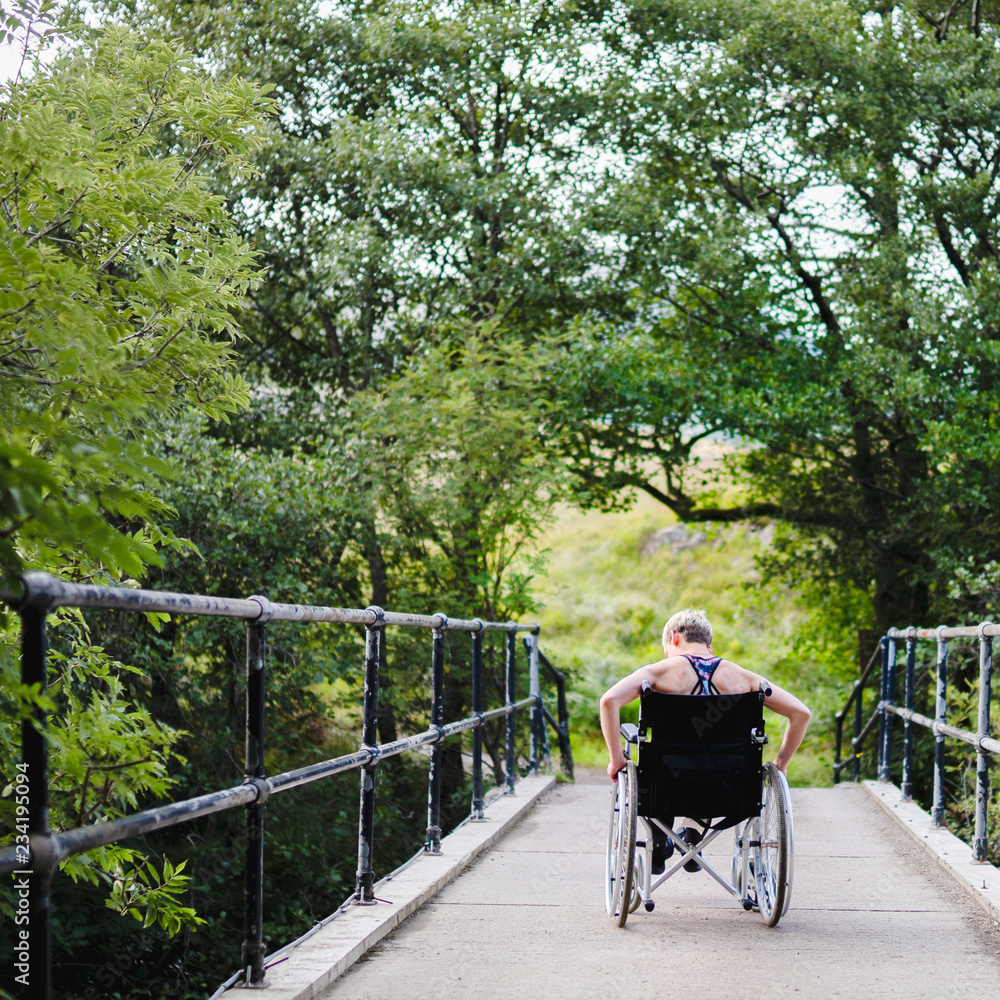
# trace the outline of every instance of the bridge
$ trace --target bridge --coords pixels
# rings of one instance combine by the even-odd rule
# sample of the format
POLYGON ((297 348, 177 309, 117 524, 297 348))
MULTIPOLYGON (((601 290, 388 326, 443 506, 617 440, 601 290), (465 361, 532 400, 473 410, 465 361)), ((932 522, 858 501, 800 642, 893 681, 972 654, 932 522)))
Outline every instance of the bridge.
MULTIPOLYGON (((59 605, 195 614, 243 620, 247 634, 247 773, 243 784, 100 824, 57 832, 48 829, 44 710, 22 728, 28 820, 15 846, 0 850, 0 872, 26 876, 25 908, 35 932, 26 961, 31 985, 21 995, 49 999, 48 883, 60 859, 91 848, 240 806, 247 818, 245 934, 240 971, 218 989, 212 1000, 248 987, 274 1000, 412 996, 432 990, 467 997, 573 996, 607 988, 639 997, 931 996, 1000 995, 1000 871, 987 863, 988 758, 1000 745, 989 733, 991 643, 1000 626, 892 632, 883 640, 881 696, 871 720, 861 723, 862 677, 851 694, 856 713, 852 757, 840 761, 839 739, 835 774, 857 758, 863 737, 879 723, 879 781, 793 791, 796 849, 792 907, 773 931, 734 904, 704 875, 681 873, 658 891, 653 913, 637 912, 624 930, 615 927, 604 911, 604 870, 610 787, 603 773, 579 772, 573 784, 543 773, 546 721, 556 732, 570 770, 564 705, 555 719, 542 698, 537 626, 383 612, 273 604, 264 598, 231 599, 76 585, 29 573, 18 608, 23 624, 22 677, 26 688, 45 685, 45 619, 59 605), (265 631, 269 621, 355 624, 365 631, 365 700, 359 751, 276 775, 263 774, 265 631), (349 770, 361 772, 357 886, 350 900, 296 941, 268 956, 263 945, 262 855, 263 806, 269 796, 349 770), (376 882, 372 865, 374 772, 383 758, 424 747, 430 754, 426 847, 401 868, 376 882), (914 725, 974 746, 978 756, 975 840, 971 849, 911 801, 914 725), (427 731, 379 745, 375 730, 379 668, 386 626, 428 629, 432 638, 432 703, 427 731), (440 829, 440 749, 445 739, 464 731, 473 734, 472 803, 469 819, 445 837, 440 829), (980 709, 976 733, 947 724, 945 700, 949 640, 974 638, 979 643, 980 709), (472 716, 446 722, 442 713, 444 643, 447 631, 467 633, 471 640, 472 716), (481 729, 489 719, 506 720, 506 779, 489 803, 483 798, 481 729), (913 709, 916 647, 921 638, 937 641, 938 706, 934 720, 913 709), (482 639, 492 630, 507 655, 505 704, 483 710, 482 639), (515 693, 517 632, 524 632, 531 692, 519 700, 515 693), (902 789, 892 784, 892 719, 904 720, 902 789), (529 746, 515 769, 514 721, 518 710, 530 710, 529 746), (905 707, 893 704, 896 649, 906 646, 905 707)), ((705 852, 727 869, 725 837, 705 852)), ((943 752, 935 760, 935 814, 942 789, 943 752)))
MULTIPOLYGON (((382 1000, 391 996, 447 996, 494 999, 628 995, 638 1000, 689 997, 710 998, 947 997, 1000 995, 1000 871, 988 865, 971 865, 969 846, 931 825, 929 814, 902 800, 895 786, 845 784, 826 789, 793 789, 796 850, 792 905, 779 927, 770 931, 755 914, 745 913, 705 875, 681 873, 659 889, 652 914, 639 909, 622 930, 614 926, 603 906, 604 855, 610 784, 601 772, 582 772, 573 785, 545 782, 536 804, 470 863, 467 836, 444 844, 444 857, 420 863, 440 867, 452 850, 457 875, 396 928, 375 942, 380 906, 389 918, 418 876, 380 883, 377 894, 386 902, 348 912, 269 969, 264 996, 283 999, 382 1000), (341 972, 333 957, 366 938, 370 951, 341 972)), ((725 869, 728 839, 719 838, 718 858, 725 869)))

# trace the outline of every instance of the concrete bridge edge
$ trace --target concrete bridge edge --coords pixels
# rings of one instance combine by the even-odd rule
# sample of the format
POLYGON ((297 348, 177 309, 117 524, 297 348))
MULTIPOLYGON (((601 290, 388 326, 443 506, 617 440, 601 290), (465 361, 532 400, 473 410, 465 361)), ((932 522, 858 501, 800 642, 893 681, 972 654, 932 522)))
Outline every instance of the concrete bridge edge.
POLYGON ((554 775, 525 776, 516 783, 514 796, 502 795, 487 805, 483 821, 468 820, 441 841, 441 855, 422 854, 377 883, 375 889, 377 903, 370 905, 346 905, 337 911, 313 932, 267 959, 268 967, 263 984, 252 987, 238 986, 234 989, 251 989, 259 993, 263 1000, 317 1000, 325 989, 396 927, 466 868, 479 854, 488 849, 531 810, 541 796, 557 783, 554 775))
POLYGON ((924 847, 931 857, 965 889, 969 892, 994 920, 1000 922, 1000 870, 988 863, 978 863, 973 860, 971 847, 946 829, 934 826, 930 815, 913 801, 904 799, 898 786, 890 783, 868 780, 862 783, 865 790, 915 841, 924 847))

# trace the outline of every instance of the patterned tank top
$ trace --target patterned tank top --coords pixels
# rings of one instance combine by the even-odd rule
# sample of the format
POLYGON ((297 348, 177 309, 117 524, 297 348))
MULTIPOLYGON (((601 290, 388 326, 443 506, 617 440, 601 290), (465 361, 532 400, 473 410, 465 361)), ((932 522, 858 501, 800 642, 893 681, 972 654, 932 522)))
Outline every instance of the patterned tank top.
POLYGON ((707 657, 683 654, 688 660, 697 675, 698 679, 690 693, 692 695, 716 695, 720 694, 712 679, 715 671, 723 657, 707 657))

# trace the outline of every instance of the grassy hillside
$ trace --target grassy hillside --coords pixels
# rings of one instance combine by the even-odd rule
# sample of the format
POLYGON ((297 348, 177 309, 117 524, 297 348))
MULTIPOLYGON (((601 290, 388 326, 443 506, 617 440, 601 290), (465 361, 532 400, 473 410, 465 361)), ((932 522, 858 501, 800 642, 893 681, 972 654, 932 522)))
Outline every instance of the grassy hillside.
MULTIPOLYGON (((813 710, 814 720, 806 741, 788 770, 793 785, 830 784, 832 714, 847 696, 847 680, 857 671, 854 662, 821 663, 795 643, 809 616, 793 592, 759 585, 754 568, 754 555, 770 541, 772 529, 752 530, 742 526, 682 526, 658 503, 643 496, 631 511, 613 514, 564 512, 543 539, 550 558, 546 576, 535 579, 543 651, 573 678, 571 705, 574 753, 578 763, 604 766, 607 758, 597 719, 597 698, 611 683, 634 668, 662 657, 660 635, 665 620, 677 609, 688 606, 705 607, 715 629, 714 651, 770 678, 800 696, 813 710)), ((768 714, 771 756, 775 752, 784 720, 768 714)))

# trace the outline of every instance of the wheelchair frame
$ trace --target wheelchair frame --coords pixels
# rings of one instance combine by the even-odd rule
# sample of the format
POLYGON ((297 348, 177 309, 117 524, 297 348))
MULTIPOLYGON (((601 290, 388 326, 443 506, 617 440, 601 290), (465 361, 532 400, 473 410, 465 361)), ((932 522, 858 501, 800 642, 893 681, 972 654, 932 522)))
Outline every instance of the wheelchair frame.
MULTIPOLYGON (((654 909, 652 893, 692 859, 748 910, 757 910, 768 927, 774 927, 789 907, 793 877, 794 834, 790 793, 786 778, 771 761, 760 765, 760 811, 735 823, 730 878, 726 878, 701 854, 729 825, 718 828, 707 827, 697 845, 688 845, 681 830, 675 830, 658 818, 638 816, 638 770, 631 751, 645 741, 641 727, 625 723, 621 728, 628 763, 616 776, 608 828, 606 867, 606 908, 619 927, 625 925, 628 916, 642 902, 648 912, 654 909), (660 829, 674 849, 674 858, 661 875, 652 875, 653 825, 660 829), (637 840, 638 823, 642 824, 643 837, 637 840)), ((752 728, 747 737, 757 745, 757 754, 767 738, 752 728)))

